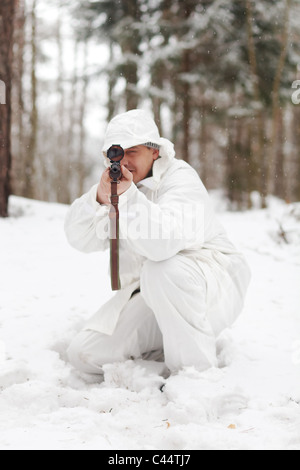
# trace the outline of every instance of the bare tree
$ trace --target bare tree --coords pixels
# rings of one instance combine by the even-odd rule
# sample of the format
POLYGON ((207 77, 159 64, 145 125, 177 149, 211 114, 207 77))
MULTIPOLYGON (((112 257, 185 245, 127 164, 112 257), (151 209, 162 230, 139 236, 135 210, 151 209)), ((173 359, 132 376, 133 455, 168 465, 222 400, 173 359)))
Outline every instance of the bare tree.
POLYGON ((8 201, 10 193, 11 149, 11 140, 10 136, 11 130, 11 88, 13 60, 13 44, 14 22, 14 18, 16 6, 16 0, 1 0, 0 9, 0 80, 5 89, 5 104, 0 104, 0 216, 4 217, 8 216, 8 201))

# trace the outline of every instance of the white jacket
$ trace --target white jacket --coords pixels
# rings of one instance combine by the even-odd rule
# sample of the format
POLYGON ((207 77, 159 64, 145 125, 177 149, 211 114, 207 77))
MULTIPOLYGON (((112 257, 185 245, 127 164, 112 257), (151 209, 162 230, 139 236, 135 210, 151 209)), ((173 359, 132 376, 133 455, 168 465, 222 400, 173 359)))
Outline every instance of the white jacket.
MULTIPOLYGON (((130 298, 132 293, 139 285, 141 268, 145 260, 161 261, 174 256, 180 252, 188 258, 196 259, 200 269, 207 282, 207 301, 208 315, 214 318, 214 330, 216 334, 232 324, 241 311, 250 277, 249 270, 242 254, 238 253, 215 216, 208 194, 197 173, 186 162, 176 159, 172 152, 154 162, 152 177, 147 178, 136 185, 132 183, 131 187, 120 197, 120 278, 122 288, 95 314, 86 327, 107 334, 113 333, 121 311, 130 298), (235 306, 228 311, 228 304, 220 305, 220 299, 233 295, 231 305, 235 306)), ((97 184, 91 190, 73 203, 68 212, 65 223, 65 230, 68 241, 75 248, 83 252, 103 251, 109 248, 108 223, 109 207, 96 202, 97 184)))

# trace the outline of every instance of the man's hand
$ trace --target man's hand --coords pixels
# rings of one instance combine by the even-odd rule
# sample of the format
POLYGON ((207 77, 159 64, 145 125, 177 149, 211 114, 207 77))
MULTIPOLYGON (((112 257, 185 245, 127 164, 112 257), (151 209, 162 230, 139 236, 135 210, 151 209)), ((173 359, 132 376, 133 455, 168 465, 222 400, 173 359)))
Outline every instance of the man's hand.
MULTIPOLYGON (((107 168, 103 173, 98 187, 97 194, 97 203, 109 205, 110 204, 111 188, 111 179, 109 173, 111 168, 107 168)), ((123 165, 121 165, 122 177, 117 186, 117 191, 118 195, 123 194, 131 185, 133 180, 133 176, 131 172, 123 165)))

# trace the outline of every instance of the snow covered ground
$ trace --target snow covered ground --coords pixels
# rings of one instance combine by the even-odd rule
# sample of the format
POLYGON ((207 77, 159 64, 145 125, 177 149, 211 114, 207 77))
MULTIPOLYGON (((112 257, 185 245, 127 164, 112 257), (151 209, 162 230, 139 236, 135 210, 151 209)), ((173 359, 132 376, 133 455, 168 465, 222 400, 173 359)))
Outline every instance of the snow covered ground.
POLYGON ((73 336, 85 322, 111 294, 107 272, 108 254, 82 255, 68 246, 62 229, 67 207, 12 197, 10 201, 11 217, 0 222, 0 450, 95 449, 176 450, 199 449, 273 449, 300 450, 300 204, 288 205, 273 199, 268 210, 254 210, 243 213, 220 212, 220 217, 232 239, 244 252, 252 269, 252 280, 243 314, 231 330, 226 330, 218 340, 219 368, 200 373, 193 368, 183 370, 168 379, 163 394, 160 390, 159 364, 135 361, 105 366, 105 383, 95 383, 72 369, 66 361, 65 350, 73 336))

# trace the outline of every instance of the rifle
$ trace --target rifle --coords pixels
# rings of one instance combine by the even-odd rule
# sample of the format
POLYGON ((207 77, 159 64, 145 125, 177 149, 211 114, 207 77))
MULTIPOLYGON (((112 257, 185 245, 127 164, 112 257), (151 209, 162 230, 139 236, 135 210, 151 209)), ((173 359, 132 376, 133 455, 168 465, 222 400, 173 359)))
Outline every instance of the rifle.
POLYGON ((111 164, 110 172, 109 172, 111 180, 111 204, 109 213, 110 225, 110 262, 111 282, 111 286, 113 291, 122 289, 119 276, 119 206, 118 208, 119 201, 119 197, 117 193, 117 186, 122 176, 121 167, 120 163, 124 156, 124 149, 119 145, 112 145, 107 152, 107 156, 111 164))

